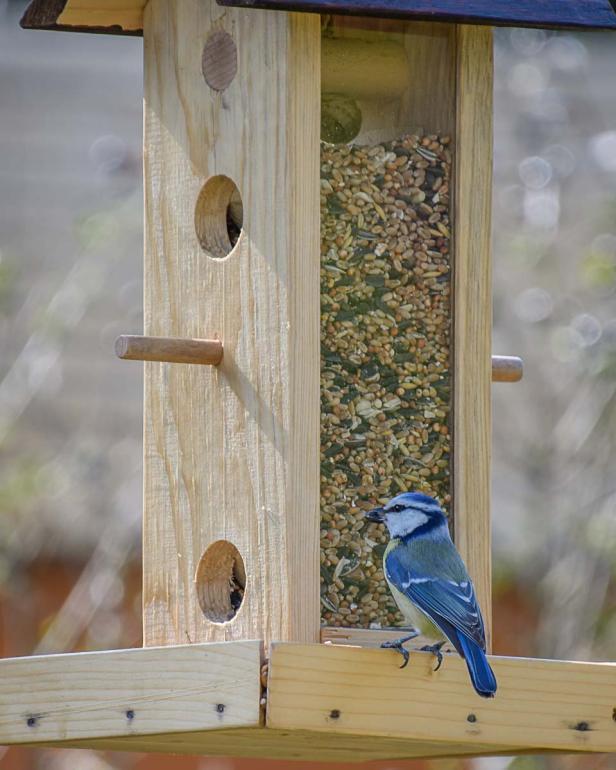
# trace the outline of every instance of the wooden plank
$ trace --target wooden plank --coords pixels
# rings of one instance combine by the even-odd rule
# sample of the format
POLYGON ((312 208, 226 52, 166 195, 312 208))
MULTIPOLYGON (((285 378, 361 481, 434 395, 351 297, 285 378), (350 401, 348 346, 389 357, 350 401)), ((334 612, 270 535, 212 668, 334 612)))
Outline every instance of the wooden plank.
MULTIPOLYGON (((150 736, 103 739, 84 742, 54 743, 54 747, 80 748, 121 751, 158 752, 179 754, 295 760, 303 760, 313 762, 339 762, 362 763, 371 760, 450 757, 455 756, 476 756, 484 754, 495 755, 503 752, 495 751, 494 747, 475 744, 471 746, 444 742, 432 743, 369 735, 347 735, 336 733, 296 730, 285 730, 254 728, 184 733, 172 733, 150 736)), ((509 747, 505 753, 514 753, 509 747)))
POLYGON ((415 22, 405 25, 404 44, 407 54, 411 76, 411 86, 405 93, 401 103, 401 124, 409 128, 413 126, 421 126, 426 133, 455 134, 455 27, 445 24, 415 22))
POLYGON ((462 23, 529 27, 534 26, 590 29, 595 28, 616 29, 616 13, 610 0, 523 0, 464 0, 463 4, 460 0, 217 0, 221 5, 321 13, 402 18, 410 20, 442 21, 462 23))
POLYGON ((321 88, 324 93, 343 93, 357 99, 362 115, 361 131, 354 141, 360 144, 393 139, 404 133, 417 131, 429 133, 451 134, 455 127, 454 29, 452 25, 415 22, 405 24, 395 20, 337 16, 333 22, 332 31, 336 37, 323 37, 322 79, 321 88))
MULTIPOLYGON (((384 642, 398 639, 405 634, 403 628, 374 629, 322 626, 321 631, 321 642, 325 644, 348 645, 377 648, 384 642)), ((418 649, 427 644, 434 643, 431 639, 420 635, 407 644, 409 650, 418 649)), ((448 643, 443 647, 443 651, 453 651, 453 646, 448 643)))
POLYGON ((145 13, 145 331, 146 335, 188 337, 214 336, 224 340, 225 356, 218 368, 145 364, 144 637, 146 645, 247 638, 317 641, 319 632, 318 555, 319 517, 319 19, 311 16, 220 9, 212 0, 150 0, 145 13), (214 540, 232 541, 243 558, 247 581, 243 604, 233 620, 225 624, 208 621, 200 608, 194 578, 201 555, 214 540), (195 230, 195 204, 207 179, 223 174, 235 182, 243 200, 243 230, 230 256, 217 260, 204 251, 195 230), (222 93, 208 88, 201 73, 202 47, 212 31, 229 33, 238 48, 238 73, 222 93))
POLYGON ((177 732, 256 726, 260 719, 260 666, 261 644, 255 641, 232 643, 40 656, 0 660, 0 743, 5 744, 121 738, 129 740, 162 732, 177 732))
POLYGON ((20 23, 24 29, 48 29, 64 31, 76 31, 131 35, 142 35, 143 11, 147 0, 32 0, 25 12, 20 23))
POLYGON ((489 650, 491 621, 491 529, 490 525, 491 451, 491 337, 492 305, 491 253, 492 117, 493 73, 491 29, 459 25, 457 32, 455 169, 454 182, 454 263, 453 270, 454 296, 453 371, 453 487, 454 539, 472 577, 485 622, 489 650))
POLYGON ((117 2, 113 4, 98 0, 94 2, 69 2, 58 19, 58 24, 65 27, 75 27, 86 26, 100 29, 105 28, 117 28, 118 32, 138 34, 142 33, 144 2, 140 0, 133 2, 123 2, 122 7, 118 9, 117 2))
POLYGON ((415 652, 407 669, 399 669, 399 656, 396 652, 329 645, 276 644, 272 648, 269 665, 267 727, 280 730, 309 730, 356 736, 372 735, 375 742, 381 737, 450 745, 492 747, 492 751, 525 751, 610 752, 616 750, 616 724, 613 718, 616 663, 579 663, 495 657, 490 658, 499 686, 496 698, 483 700, 472 690, 465 663, 456 655, 447 655, 440 670, 434 672, 434 657, 427 653, 415 652))
POLYGON ((274 644, 269 665, 267 728, 260 723, 260 642, 229 643, 33 657, 0 660, 0 743, 138 751, 332 761, 553 752, 608 752, 616 750, 616 730, 613 719, 616 664, 575 663, 492 657, 491 662, 500 684, 496 699, 482 701, 471 688, 464 663, 455 655, 447 655, 442 668, 434 673, 432 655, 414 652, 409 667, 401 672, 395 652, 328 645, 274 644))

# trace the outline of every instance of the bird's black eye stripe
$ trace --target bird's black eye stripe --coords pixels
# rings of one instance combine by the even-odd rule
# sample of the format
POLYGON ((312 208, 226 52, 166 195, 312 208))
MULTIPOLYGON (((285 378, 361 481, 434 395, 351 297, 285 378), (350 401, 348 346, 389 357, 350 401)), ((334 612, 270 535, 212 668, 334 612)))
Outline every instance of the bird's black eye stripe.
POLYGON ((405 506, 398 504, 388 509, 388 512, 399 512, 403 510, 404 510, 405 506))

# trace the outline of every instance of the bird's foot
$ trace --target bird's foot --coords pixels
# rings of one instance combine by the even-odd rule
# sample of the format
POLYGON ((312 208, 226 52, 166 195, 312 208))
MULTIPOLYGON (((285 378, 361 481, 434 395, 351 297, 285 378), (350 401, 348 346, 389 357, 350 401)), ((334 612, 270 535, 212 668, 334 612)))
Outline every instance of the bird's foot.
POLYGON ((431 652, 437 659, 437 664, 433 671, 438 671, 441 666, 443 662, 443 655, 440 649, 445 645, 446 641, 444 640, 432 645, 427 645, 421 648, 420 647, 421 651, 431 652))
POLYGON ((407 642, 417 637, 420 632, 414 629, 413 632, 396 640, 383 641, 380 646, 381 648, 392 649, 400 653, 403 657, 404 661, 400 668, 405 668, 408 664, 410 656, 409 652, 403 645, 407 642))

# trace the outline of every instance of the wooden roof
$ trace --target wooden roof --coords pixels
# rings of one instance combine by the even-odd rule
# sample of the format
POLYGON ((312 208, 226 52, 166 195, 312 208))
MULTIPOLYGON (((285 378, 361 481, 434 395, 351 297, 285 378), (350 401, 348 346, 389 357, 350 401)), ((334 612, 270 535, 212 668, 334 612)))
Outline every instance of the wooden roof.
POLYGON ((514 26, 548 27, 599 28, 616 29, 616 0, 217 0, 221 5, 340 14, 386 17, 479 24, 514 26))
POLYGON ((143 26, 143 12, 147 0, 32 0, 21 19, 21 27, 28 29, 52 29, 64 31, 79 31, 126 35, 141 35, 143 26))
MULTIPOLYGON (((356 15, 510 26, 616 29, 616 0, 217 0, 221 5, 256 8, 356 15)), ((142 17, 146 0, 32 0, 22 19, 22 27, 33 29, 51 29, 137 35, 142 34, 142 17)))

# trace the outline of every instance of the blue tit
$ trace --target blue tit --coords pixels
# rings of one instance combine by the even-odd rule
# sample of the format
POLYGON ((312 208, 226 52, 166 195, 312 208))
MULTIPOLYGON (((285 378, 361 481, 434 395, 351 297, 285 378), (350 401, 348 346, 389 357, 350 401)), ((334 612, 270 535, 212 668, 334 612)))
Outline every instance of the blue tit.
MULTIPOLYGON (((482 616, 477 602, 473 585, 465 566, 451 539, 446 518, 438 502, 429 496, 419 493, 404 493, 395 497, 382 507, 369 511, 366 515, 371 522, 385 523, 391 538, 383 558, 385 576, 396 603, 407 620, 429 638, 442 639, 439 643, 426 648, 438 656, 438 668, 442 660, 441 648, 447 638, 466 662, 474 689, 482 697, 493 697, 498 685, 485 654, 485 634, 482 616)), ((405 658, 404 666, 408 661, 408 653, 402 646, 412 635, 384 645, 398 650, 405 658)))

